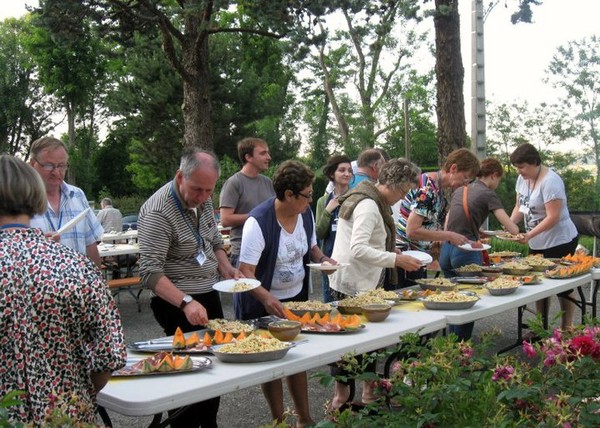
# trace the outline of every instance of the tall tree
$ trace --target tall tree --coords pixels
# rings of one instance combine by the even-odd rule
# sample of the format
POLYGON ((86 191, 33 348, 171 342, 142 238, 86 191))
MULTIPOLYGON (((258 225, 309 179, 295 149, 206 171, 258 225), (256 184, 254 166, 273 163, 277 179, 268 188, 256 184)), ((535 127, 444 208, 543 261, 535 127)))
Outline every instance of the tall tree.
POLYGON ((119 31, 127 31, 144 26, 157 26, 161 34, 163 50, 175 72, 181 77, 183 84, 183 98, 184 146, 197 146, 212 149, 214 145, 214 126, 212 114, 212 103, 210 87, 210 47, 209 40, 213 35, 221 33, 247 33, 276 38, 281 38, 283 33, 276 30, 283 30, 289 26, 293 27, 292 21, 298 20, 298 15, 287 12, 295 7, 295 2, 281 1, 234 2, 207 0, 186 0, 163 2, 148 0, 88 0, 91 7, 103 7, 107 12, 105 16, 115 20, 119 31), (219 20, 221 13, 229 12, 234 4, 243 15, 253 15, 262 20, 244 21, 219 20))
MULTIPOLYGON (((575 137, 587 150, 587 154, 593 158, 596 168, 596 194, 600 196, 600 37, 594 36, 577 41, 572 41, 558 48, 548 67, 546 81, 556 88, 561 90, 561 103, 564 107, 565 116, 570 119, 561 121, 563 132, 567 130, 566 135, 575 137)), ((598 201, 596 208, 600 208, 600 201, 598 201)))
POLYGON ((458 0, 435 0, 435 13, 434 17, 436 54, 436 61, 435 70, 437 81, 437 101, 436 110, 438 126, 438 133, 437 138, 440 163, 453 149, 467 146, 463 88, 464 84, 464 71, 462 60, 460 38, 460 19, 458 9, 458 0))
POLYGON ((321 117, 325 105, 331 113, 331 118, 337 129, 332 147, 341 147, 344 152, 352 156, 369 146, 380 145, 393 135, 398 136, 397 130, 403 126, 402 100, 411 90, 413 80, 418 77, 411 68, 410 59, 423 44, 425 36, 417 32, 415 26, 421 20, 419 2, 415 0, 393 0, 367 3, 350 1, 337 3, 341 24, 330 16, 317 18, 314 54, 309 65, 309 70, 314 70, 319 78, 317 83, 312 76, 305 80, 310 92, 318 97, 313 104, 320 111, 313 121, 316 133, 324 133, 321 117), (319 89, 313 88, 318 83, 319 89))
POLYGON ((36 69, 35 64, 31 56, 25 48, 27 38, 31 30, 30 18, 10 19, 0 22, 0 98, 2 102, 0 106, 0 152, 15 154, 19 153, 24 156, 28 155, 29 143, 54 128, 50 119, 52 112, 52 99, 44 94, 42 89, 36 78, 36 69))
POLYGON ((59 100, 66 112, 68 127, 68 143, 69 149, 75 145, 77 118, 81 119, 87 115, 93 122, 95 105, 94 101, 99 84, 104 81, 104 74, 106 70, 106 50, 100 38, 94 32, 88 10, 77 0, 42 0, 32 16, 36 30, 29 40, 29 47, 38 67, 39 78, 47 92, 52 94, 59 100))

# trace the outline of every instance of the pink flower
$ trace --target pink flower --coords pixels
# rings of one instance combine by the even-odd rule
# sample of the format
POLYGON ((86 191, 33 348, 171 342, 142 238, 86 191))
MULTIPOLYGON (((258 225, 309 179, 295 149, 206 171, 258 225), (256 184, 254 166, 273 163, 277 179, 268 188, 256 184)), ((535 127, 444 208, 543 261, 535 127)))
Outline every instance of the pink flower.
POLYGON ((544 366, 548 367, 552 366, 556 364, 556 360, 555 356, 552 355, 545 358, 543 362, 544 366))
POLYGON ((397 372, 401 370, 402 368, 402 364, 399 362, 397 361, 392 364, 391 371, 392 374, 397 372))
POLYGON ((578 354, 585 356, 589 356, 594 354, 598 345, 591 337, 587 336, 578 336, 580 337, 575 337, 570 341, 569 346, 570 349, 573 353, 578 354))
POLYGON ((459 345, 460 350, 463 357, 467 358, 471 358, 473 354, 473 349, 471 346, 464 342, 461 342, 459 345))
POLYGON ((492 380, 495 381, 506 380, 506 381, 510 380, 515 371, 514 367, 513 367, 509 365, 505 366, 497 367, 496 368, 493 375, 492 376, 492 380))
POLYGON ((558 329, 560 328, 555 328, 553 332, 552 338, 559 342, 562 340, 562 330, 558 329))
POLYGON ((379 386, 385 393, 389 393, 392 389, 392 382, 388 379, 381 379, 379 382, 379 386))
POLYGON ((533 345, 529 342, 524 340, 523 343, 523 352, 530 358, 532 358, 536 356, 537 354, 537 352, 533 345))

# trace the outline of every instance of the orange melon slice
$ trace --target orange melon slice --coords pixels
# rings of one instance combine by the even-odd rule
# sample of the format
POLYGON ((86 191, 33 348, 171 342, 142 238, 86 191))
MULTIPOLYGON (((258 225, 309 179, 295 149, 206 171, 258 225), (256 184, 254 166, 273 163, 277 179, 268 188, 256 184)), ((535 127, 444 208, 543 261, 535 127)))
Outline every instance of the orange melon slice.
POLYGON ((186 346, 186 342, 185 337, 180 327, 177 327, 176 331, 173 337, 172 347, 175 349, 184 349, 186 346))

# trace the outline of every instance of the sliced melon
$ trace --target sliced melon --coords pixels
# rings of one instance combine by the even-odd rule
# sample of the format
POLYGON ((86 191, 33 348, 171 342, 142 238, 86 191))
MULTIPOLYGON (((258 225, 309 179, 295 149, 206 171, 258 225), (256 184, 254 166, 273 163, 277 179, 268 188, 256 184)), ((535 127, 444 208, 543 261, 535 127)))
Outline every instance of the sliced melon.
POLYGON ((173 337, 172 347, 175 349, 184 349, 186 346, 186 342, 185 337, 180 327, 177 327, 176 331, 173 337))

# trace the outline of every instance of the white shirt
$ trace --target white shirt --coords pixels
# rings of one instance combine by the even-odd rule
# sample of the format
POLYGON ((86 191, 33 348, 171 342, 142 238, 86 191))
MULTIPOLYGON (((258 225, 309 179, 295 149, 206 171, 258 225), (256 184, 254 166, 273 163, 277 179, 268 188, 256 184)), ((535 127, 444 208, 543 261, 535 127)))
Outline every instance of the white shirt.
MULTIPOLYGON (((279 245, 270 292, 278 299, 286 299, 294 297, 301 291, 304 277, 303 255, 313 247, 317 245, 316 236, 314 229, 309 248, 304 228, 302 215, 298 215, 294 230, 290 233, 281 227, 279 245)), ((240 262, 256 266, 265 247, 265 242, 259 225, 255 218, 249 217, 244 224, 240 254, 240 262)))

